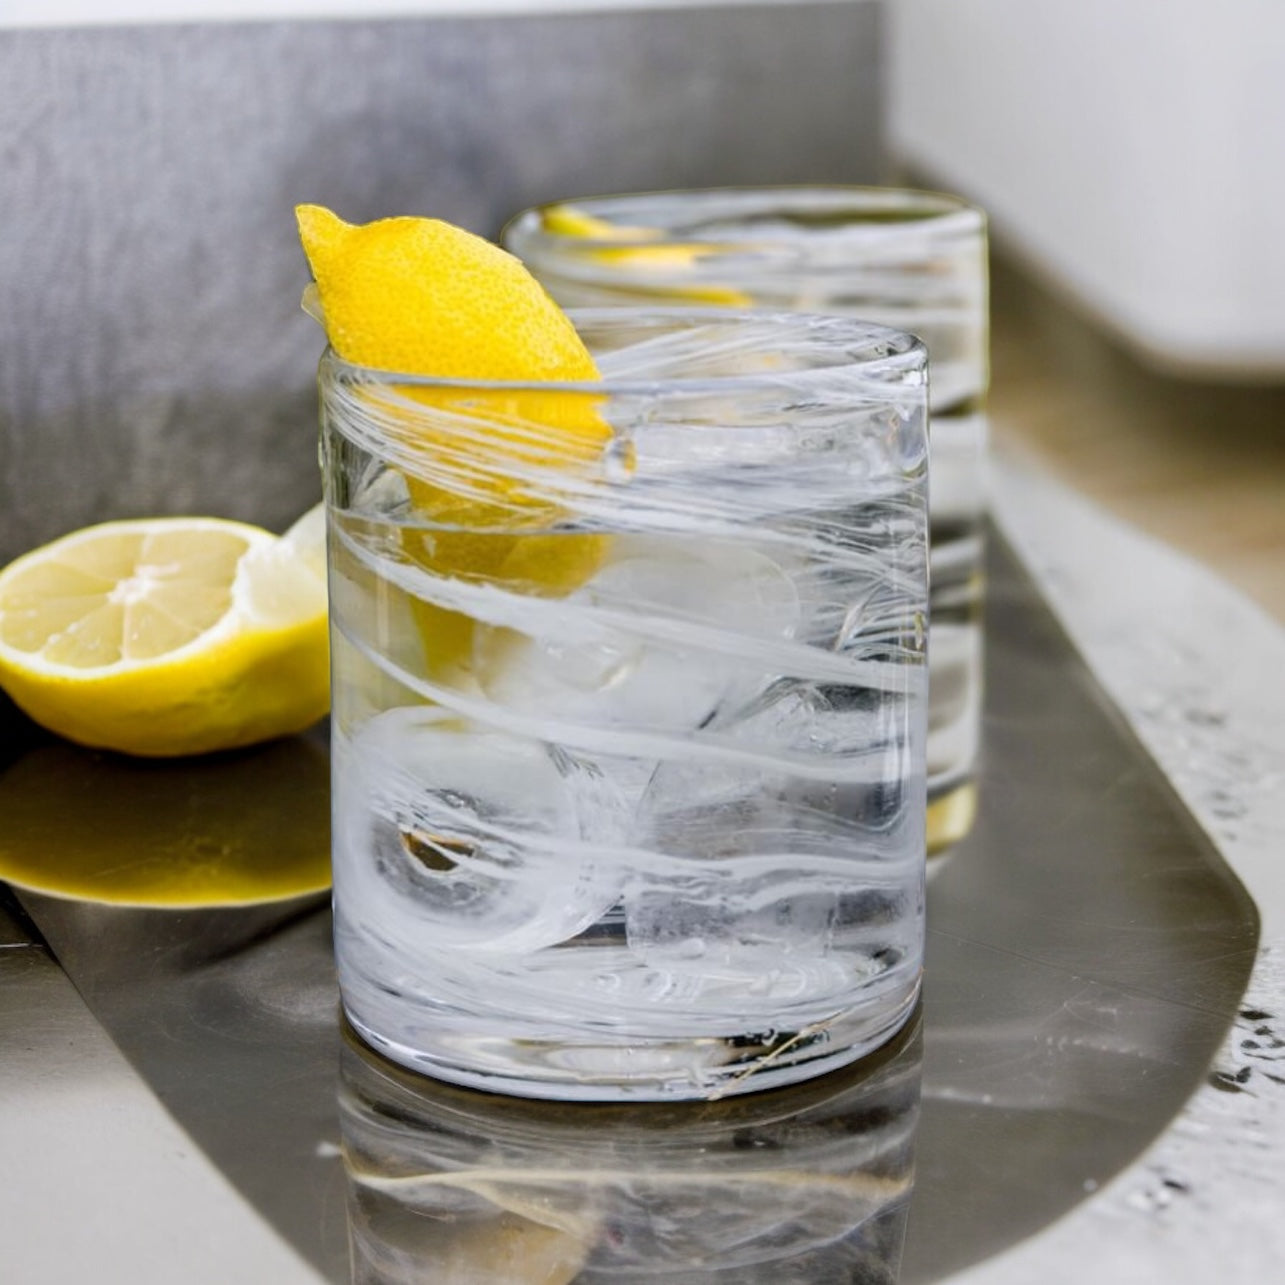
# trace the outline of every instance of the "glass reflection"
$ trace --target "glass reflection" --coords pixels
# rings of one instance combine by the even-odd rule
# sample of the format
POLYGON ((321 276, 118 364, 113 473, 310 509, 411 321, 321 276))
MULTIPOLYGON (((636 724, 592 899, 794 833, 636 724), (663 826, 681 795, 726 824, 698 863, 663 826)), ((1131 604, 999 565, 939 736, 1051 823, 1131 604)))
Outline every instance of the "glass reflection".
POLYGON ((890 1285, 897 1280, 913 1178, 913 1142, 920 1097, 921 1031, 917 1017, 894 1043, 853 1067, 790 1089, 706 1103, 570 1104, 497 1097, 425 1079, 385 1061, 345 1029, 339 1101, 347 1184, 353 1285, 588 1285, 625 1280, 681 1285, 711 1281, 812 1285, 890 1285))

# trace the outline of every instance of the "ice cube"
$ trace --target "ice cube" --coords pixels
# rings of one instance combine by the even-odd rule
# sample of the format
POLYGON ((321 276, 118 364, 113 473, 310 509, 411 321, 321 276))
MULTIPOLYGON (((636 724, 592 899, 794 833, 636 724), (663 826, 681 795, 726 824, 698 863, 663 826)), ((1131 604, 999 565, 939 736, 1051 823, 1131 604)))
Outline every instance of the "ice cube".
POLYGON ((337 744, 336 877, 348 918, 364 921, 395 947, 399 938, 413 951, 422 943, 471 951, 522 954, 568 940, 597 920, 617 899, 623 875, 601 852, 617 838, 629 810, 612 781, 576 758, 539 741, 476 726, 438 707, 394 708, 370 720, 350 742, 337 744))
POLYGON ((754 691, 763 681, 762 661, 738 656, 738 639, 790 639, 799 618, 798 594, 782 564, 752 548, 725 543, 683 544, 647 537, 617 537, 609 562, 530 634, 511 629, 479 629, 475 660, 482 687, 491 699, 512 710, 601 726, 673 731, 698 729, 733 693, 754 691))
POLYGON ((838 954, 831 948, 837 925, 846 924, 849 904, 864 889, 895 890, 904 878, 899 868, 914 850, 919 823, 908 804, 904 702, 878 690, 780 680, 738 709, 721 713, 710 725, 727 744, 753 746, 760 760, 755 765, 719 760, 660 765, 639 804, 637 844, 667 857, 649 870, 636 870, 626 886, 624 904, 629 945, 646 963, 679 978, 704 970, 707 988, 718 977, 740 975, 753 990, 779 999, 820 993, 846 970, 857 967, 852 928, 844 926, 845 946, 838 954))

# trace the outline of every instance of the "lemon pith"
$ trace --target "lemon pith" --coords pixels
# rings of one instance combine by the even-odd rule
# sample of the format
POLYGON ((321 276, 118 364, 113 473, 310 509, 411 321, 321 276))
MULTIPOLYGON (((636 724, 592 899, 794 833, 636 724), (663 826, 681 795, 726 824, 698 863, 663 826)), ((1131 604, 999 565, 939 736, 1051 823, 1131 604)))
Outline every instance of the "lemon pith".
POLYGON ((280 541, 261 528, 217 519, 173 518, 106 523, 73 533, 23 556, 0 572, 0 684, 20 708, 48 729, 82 744, 145 756, 187 755, 237 747, 304 729, 329 708, 325 586, 293 556, 274 564, 280 541))

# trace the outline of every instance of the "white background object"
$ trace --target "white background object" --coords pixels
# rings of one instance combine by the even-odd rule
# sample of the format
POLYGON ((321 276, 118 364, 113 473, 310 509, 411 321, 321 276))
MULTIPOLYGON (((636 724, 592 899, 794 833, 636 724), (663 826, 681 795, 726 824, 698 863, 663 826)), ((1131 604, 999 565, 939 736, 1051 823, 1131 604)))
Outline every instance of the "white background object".
POLYGON ((1217 375, 1285 377, 1285 4, 1271 0, 894 0, 889 5, 889 126, 892 151, 940 185, 953 187, 988 208, 998 232, 1154 362, 1217 375))

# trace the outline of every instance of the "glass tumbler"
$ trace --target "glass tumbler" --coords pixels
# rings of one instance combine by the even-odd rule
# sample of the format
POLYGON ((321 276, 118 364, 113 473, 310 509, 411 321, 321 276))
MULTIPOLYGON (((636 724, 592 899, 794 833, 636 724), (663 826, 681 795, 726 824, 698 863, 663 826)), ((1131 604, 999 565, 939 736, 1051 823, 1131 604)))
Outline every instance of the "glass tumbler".
POLYGON ((343 1005, 356 1031, 390 1059, 445 1080, 516 1095, 604 1100, 708 1098, 793 1082, 855 1060, 888 1039, 907 1020, 919 991, 923 938, 927 563, 926 352, 914 337, 847 319, 674 309, 573 313, 603 376, 597 383, 528 385, 435 380, 354 367, 327 353, 320 374, 332 629, 333 854, 336 951, 343 1005))
POLYGON ((985 215, 952 196, 905 189, 845 187, 784 187, 759 189, 721 189, 597 197, 525 211, 508 225, 503 238, 563 306, 641 305, 663 301, 857 316, 914 333, 926 343, 931 359, 931 620, 928 761, 928 852, 944 850, 969 832, 976 806, 975 771, 981 729, 984 471, 987 430, 984 402, 988 381, 987 239, 985 215))

